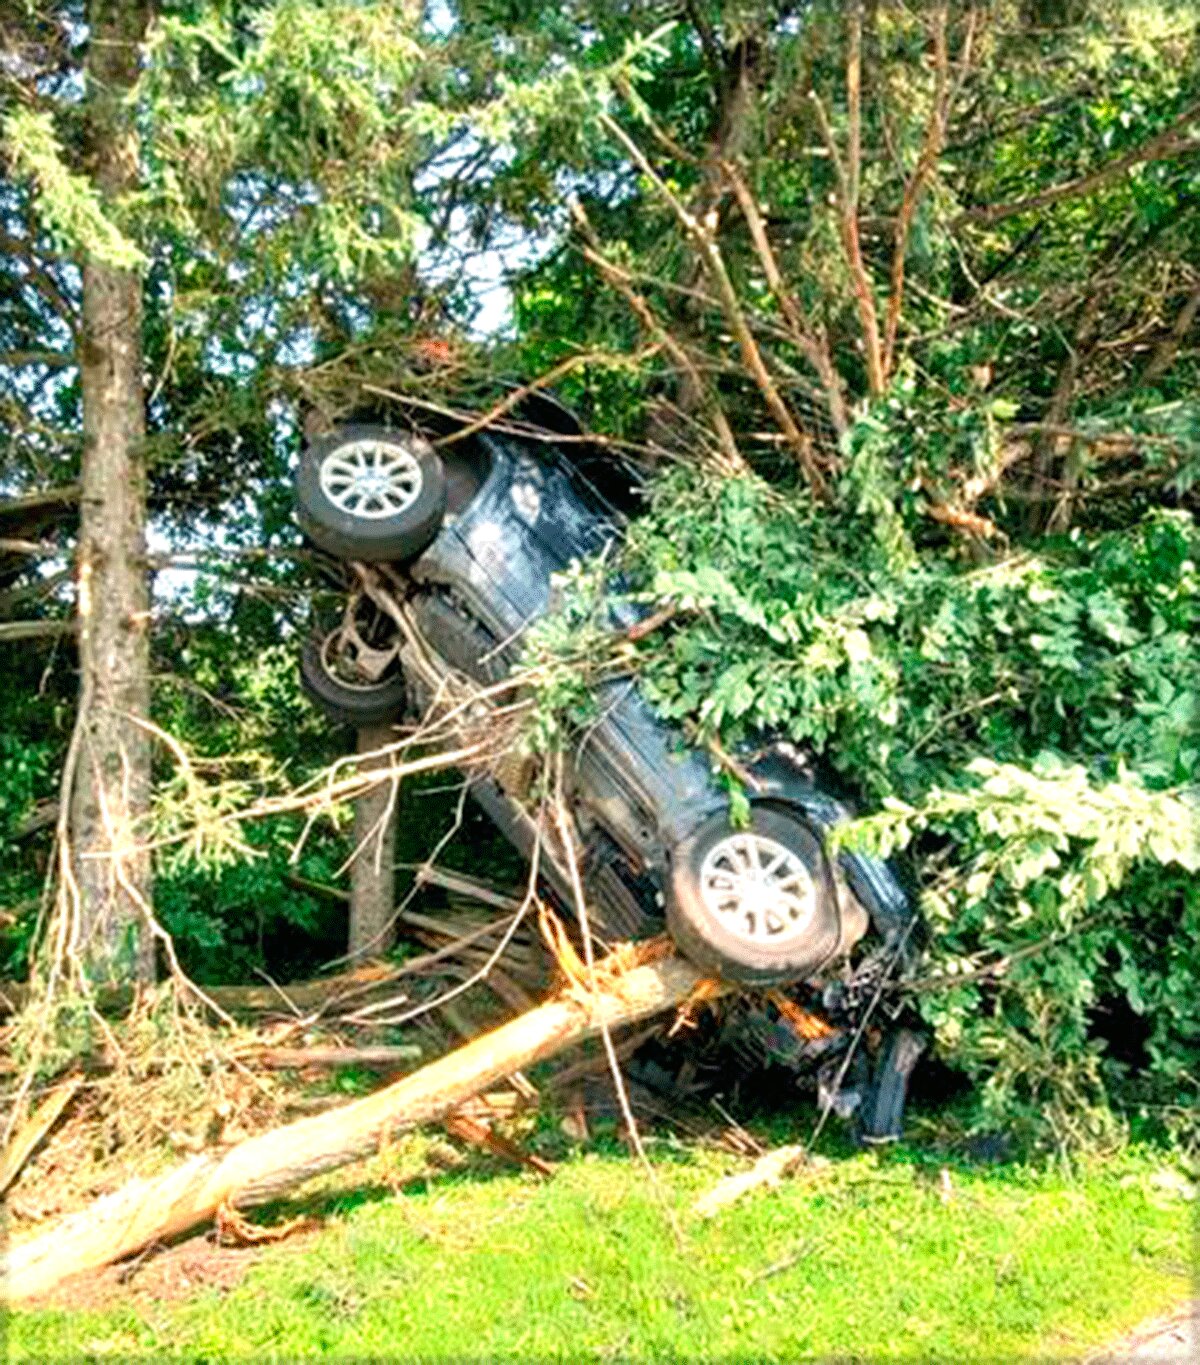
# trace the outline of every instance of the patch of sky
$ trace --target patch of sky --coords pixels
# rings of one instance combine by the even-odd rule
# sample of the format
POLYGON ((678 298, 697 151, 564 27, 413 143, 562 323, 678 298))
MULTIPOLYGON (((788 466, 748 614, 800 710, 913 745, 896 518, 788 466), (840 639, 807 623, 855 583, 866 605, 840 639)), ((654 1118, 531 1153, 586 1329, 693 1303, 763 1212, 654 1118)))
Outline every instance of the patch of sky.
POLYGON ((445 0, 433 0, 426 6, 422 28, 429 36, 443 39, 451 36, 457 26, 457 16, 452 6, 445 0))
POLYGON ((241 172, 230 177, 223 192, 223 209, 233 221, 239 234, 244 237, 277 229, 289 221, 298 209, 316 204, 320 196, 315 186, 274 179, 257 172, 241 172))
POLYGON ((302 368, 313 365, 317 357, 317 335, 314 329, 310 327, 296 328, 292 333, 281 340, 277 350, 277 361, 280 366, 302 368))

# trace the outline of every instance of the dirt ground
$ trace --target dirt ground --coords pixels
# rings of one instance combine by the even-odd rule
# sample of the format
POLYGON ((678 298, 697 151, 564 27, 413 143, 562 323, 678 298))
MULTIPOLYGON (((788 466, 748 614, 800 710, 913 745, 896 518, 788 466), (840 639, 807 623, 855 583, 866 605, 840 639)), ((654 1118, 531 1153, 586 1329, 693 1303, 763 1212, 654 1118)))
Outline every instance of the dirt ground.
POLYGON ((1200 1360, 1200 1298, 1184 1304, 1169 1315, 1142 1324, 1126 1337, 1088 1358, 1084 1365, 1153 1365, 1193 1365, 1200 1360))
POLYGON ((131 1261, 76 1276, 59 1286, 44 1299, 31 1302, 31 1307, 76 1311, 109 1309, 120 1300, 180 1301, 206 1286, 228 1291, 238 1284, 262 1253, 260 1247, 233 1247, 217 1245, 210 1234, 200 1234, 169 1248, 155 1248, 131 1261))

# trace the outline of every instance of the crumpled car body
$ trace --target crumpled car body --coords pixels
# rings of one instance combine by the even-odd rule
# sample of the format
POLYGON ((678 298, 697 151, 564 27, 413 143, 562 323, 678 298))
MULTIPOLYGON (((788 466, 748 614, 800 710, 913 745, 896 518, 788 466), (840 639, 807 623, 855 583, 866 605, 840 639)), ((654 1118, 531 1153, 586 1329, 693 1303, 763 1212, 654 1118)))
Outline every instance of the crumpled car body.
MULTIPOLYGON (((809 757, 785 741, 769 739, 737 758, 752 816, 746 830, 730 824, 730 797, 709 754, 687 744, 679 729, 657 717, 631 675, 597 683, 595 717, 565 757, 566 794, 578 833, 582 878, 593 926, 610 938, 639 937, 668 928, 683 952, 714 973, 754 988, 785 988, 819 1005, 832 1023, 816 1052, 827 1072, 850 1047, 868 1010, 881 1008, 882 984, 907 968, 915 950, 915 909, 889 864, 854 851, 827 854, 824 835, 850 813, 826 788, 809 757)), ((625 513, 592 480, 580 441, 558 431, 479 432, 435 449, 424 438, 380 427, 349 426, 306 451, 297 485, 300 522, 319 547, 364 566, 386 566, 407 626, 391 634, 376 621, 368 645, 363 629, 326 637, 306 654, 305 679, 316 698, 341 720, 364 714, 369 701, 419 711, 437 701, 430 660, 488 689, 519 661, 525 631, 550 609, 555 577, 580 560, 612 552, 626 525, 625 513), (355 512, 368 533, 358 538, 355 512)), ((572 870, 533 818, 529 802, 529 764, 501 760, 470 776, 470 795, 528 861, 538 845, 538 874, 565 908, 572 908, 572 870)), ((874 1090, 852 1103, 870 1136, 897 1133, 914 1047, 887 1063, 883 1046, 874 1090), (893 1097, 872 1117, 882 1087, 893 1097)), ((615 633, 634 629, 648 611, 617 596, 610 620, 615 633)), ((767 1031, 796 1027, 773 1005, 761 1012, 767 1031)))

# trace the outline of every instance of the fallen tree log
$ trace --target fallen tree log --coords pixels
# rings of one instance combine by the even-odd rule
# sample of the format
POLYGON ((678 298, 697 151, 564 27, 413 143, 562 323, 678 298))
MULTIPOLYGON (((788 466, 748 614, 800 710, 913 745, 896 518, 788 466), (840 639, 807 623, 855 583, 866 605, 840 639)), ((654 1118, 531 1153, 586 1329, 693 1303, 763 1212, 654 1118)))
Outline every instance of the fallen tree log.
POLYGON ((221 1207, 250 1207, 274 1200, 315 1176, 368 1155, 402 1131, 442 1119, 488 1086, 608 1027, 616 1027, 649 1017, 684 1002, 701 980, 702 972, 676 956, 621 970, 598 965, 596 992, 586 993, 577 986, 368 1097, 245 1140, 224 1151, 200 1154, 159 1178, 134 1181, 48 1231, 11 1248, 0 1262, 0 1291, 10 1303, 43 1294, 70 1276, 118 1261, 150 1245, 172 1239, 214 1218, 221 1207))

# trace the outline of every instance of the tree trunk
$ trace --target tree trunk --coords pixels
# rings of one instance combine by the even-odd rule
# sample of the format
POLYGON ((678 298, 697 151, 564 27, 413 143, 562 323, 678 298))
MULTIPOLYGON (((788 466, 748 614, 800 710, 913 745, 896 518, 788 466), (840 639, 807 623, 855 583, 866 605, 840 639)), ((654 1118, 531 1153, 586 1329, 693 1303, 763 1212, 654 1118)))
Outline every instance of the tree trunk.
POLYGON ((314 1117, 303 1119, 239 1143, 223 1152, 202 1153, 156 1179, 135 1181, 40 1235, 10 1250, 0 1263, 0 1291, 10 1303, 44 1293, 69 1276, 105 1265, 177 1236, 214 1217, 225 1204, 242 1207, 272 1202, 312 1177, 377 1151, 400 1132, 442 1119, 489 1086, 599 1032, 656 1015, 685 1001, 702 979, 702 972, 675 956, 617 973, 599 965, 597 992, 588 995, 576 987, 372 1095, 314 1117))
MULTIPOLYGON (((719 241, 724 224, 719 211, 727 190, 721 162, 738 160, 752 125, 763 53, 759 38, 751 32, 726 48, 714 34, 709 34, 706 42, 716 97, 713 124, 701 170, 701 186, 694 203, 688 206, 699 221, 711 221, 711 234, 719 241)), ((684 372, 678 378, 677 402, 684 413, 694 414, 704 407, 705 395, 696 383, 695 373, 684 372)), ((703 310, 693 297, 685 297, 680 304, 680 321, 685 334, 697 338, 703 330, 703 310)), ((695 249, 683 281, 687 289, 698 289, 709 266, 703 252, 695 249)))
MULTIPOLYGON (((149 711, 149 596, 145 541, 146 496, 141 324, 141 282, 136 274, 87 257, 82 268, 83 307, 79 354, 84 439, 81 483, 77 605, 81 677, 78 764, 71 802, 70 827, 78 892, 78 949, 94 979, 106 981, 152 976, 153 962, 141 906, 150 895, 149 857, 137 847, 139 824, 150 810, 150 737, 134 720, 149 711)), ((92 176, 107 202, 137 186, 138 148, 132 113, 123 102, 138 74, 139 49, 150 17, 147 0, 92 0, 88 7, 87 110, 92 176)))
MULTIPOLYGON (((382 954, 391 947, 395 939, 394 910, 396 813, 400 792, 389 783, 381 783, 355 802, 353 837, 357 853, 351 865, 351 888, 348 954, 353 959, 382 954)), ((396 737, 391 726, 381 725, 358 730, 358 754, 370 754, 389 744, 396 737)), ((363 765, 370 767, 388 766, 385 759, 363 765)))

